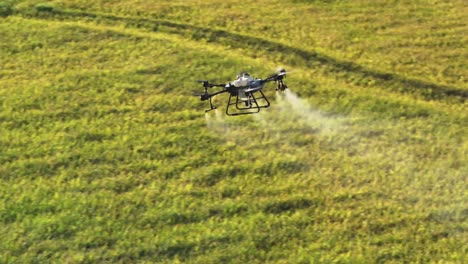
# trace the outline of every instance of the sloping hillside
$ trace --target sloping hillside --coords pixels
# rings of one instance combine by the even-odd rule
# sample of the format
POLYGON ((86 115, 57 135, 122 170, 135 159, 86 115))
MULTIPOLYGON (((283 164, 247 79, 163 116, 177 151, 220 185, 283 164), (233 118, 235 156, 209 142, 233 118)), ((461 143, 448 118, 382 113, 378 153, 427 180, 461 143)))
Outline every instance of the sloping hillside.
POLYGON ((466 5, 461 1, 336 1, 206 1, 92 1, 0 1, 0 201, 0 263, 94 262, 129 263, 135 262, 256 263, 372 263, 429 262, 462 263, 467 256, 467 123, 467 96, 466 5), (206 104, 191 94, 201 89, 198 78, 224 83, 233 79, 238 71, 246 70, 256 77, 265 77, 280 67, 288 69, 287 85, 291 88, 284 94, 275 94, 273 85, 266 87, 272 106, 255 115, 228 118, 223 113, 227 98, 219 95, 214 102, 221 109, 205 114, 206 104))

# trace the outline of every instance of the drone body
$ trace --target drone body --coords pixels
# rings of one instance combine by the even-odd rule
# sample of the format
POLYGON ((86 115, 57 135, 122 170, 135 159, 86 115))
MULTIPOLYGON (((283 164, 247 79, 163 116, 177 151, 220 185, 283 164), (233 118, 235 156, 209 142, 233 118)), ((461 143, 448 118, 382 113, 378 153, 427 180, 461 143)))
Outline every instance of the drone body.
POLYGON ((276 74, 263 79, 253 78, 247 73, 241 73, 235 81, 224 84, 213 84, 206 81, 200 81, 205 89, 204 93, 198 94, 202 101, 209 100, 210 108, 205 111, 206 112, 216 109, 212 102, 213 97, 222 93, 229 93, 229 97, 225 111, 227 115, 232 116, 259 113, 261 108, 266 108, 270 106, 270 103, 262 90, 267 82, 275 81, 277 85, 276 90, 284 91, 287 87, 283 80, 287 72, 283 69, 276 74), (223 89, 213 93, 208 93, 208 88, 212 88, 220 87, 223 89))

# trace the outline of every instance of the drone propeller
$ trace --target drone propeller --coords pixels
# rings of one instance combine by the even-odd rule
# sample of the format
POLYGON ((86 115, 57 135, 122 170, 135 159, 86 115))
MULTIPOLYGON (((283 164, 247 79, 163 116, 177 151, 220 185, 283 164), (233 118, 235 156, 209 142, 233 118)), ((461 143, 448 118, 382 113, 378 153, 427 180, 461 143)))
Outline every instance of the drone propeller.
POLYGON ((277 84, 276 92, 277 91, 279 90, 284 92, 288 87, 287 86, 283 81, 287 73, 285 69, 284 68, 280 68, 282 69, 279 69, 277 74, 275 75, 274 75, 273 79, 277 84))
POLYGON ((193 92, 193 95, 198 97, 203 101, 208 101, 210 108, 204 111, 208 112, 217 108, 213 104, 212 99, 216 96, 223 93, 229 93, 229 98, 226 110, 226 115, 233 115, 250 114, 259 112, 261 108, 267 108, 270 104, 262 91, 262 90, 266 83, 271 82, 275 82, 276 86, 276 91, 284 91, 289 87, 283 82, 288 72, 283 68, 277 68, 273 74, 263 79, 256 78, 249 81, 241 86, 239 85, 241 80, 237 83, 235 82, 237 81, 221 84, 212 83, 207 80, 197 80, 198 83, 201 83, 204 89, 200 92, 193 92), (257 103, 257 100, 265 100, 267 104, 261 104, 257 103), (209 89, 214 87, 219 87, 223 89, 215 89, 212 91, 208 92, 209 89), (237 110, 230 111, 230 106, 233 106, 234 104, 237 110), (248 103, 245 102, 245 98, 248 98, 248 103), (242 103, 247 103, 245 108, 242 103), (251 109, 258 110, 256 111, 251 111, 251 109), (231 101, 233 97, 235 101, 231 101))
POLYGON ((279 87, 277 90, 279 89, 283 91, 287 88, 283 83, 283 77, 284 79, 287 73, 285 69, 283 68, 281 68, 277 73, 270 76, 264 79, 263 81, 266 82, 274 81, 278 83, 278 87, 279 87), (281 89, 280 87, 281 84, 281 89))
POLYGON ((220 84, 211 84, 206 80, 197 80, 197 82, 202 83, 204 88, 204 92, 202 93, 198 92, 194 92, 193 95, 200 97, 201 100, 204 101, 209 100, 210 108, 205 110, 205 112, 207 112, 216 109, 216 108, 217 107, 213 106, 212 99, 213 94, 209 94, 208 92, 208 88, 211 88, 215 86, 223 86, 220 84))
POLYGON ((287 74, 285 69, 284 68, 280 70, 279 70, 277 74, 279 76, 283 76, 287 74))
POLYGON ((204 91, 203 93, 197 92, 199 93, 192 93, 196 96, 201 97, 199 98, 203 101, 210 99, 210 106, 211 104, 211 96, 208 92, 208 88, 210 88, 216 86, 220 86, 216 84, 211 84, 206 80, 197 80, 197 82, 202 83, 203 83, 204 91))
POLYGON ((205 92, 192 92, 192 95, 195 96, 202 96, 208 94, 208 81, 202 80, 197 80, 197 82, 202 83, 203 83, 204 91, 205 92))
POLYGON ((210 87, 209 81, 205 80, 197 80, 197 82, 202 83, 204 88, 205 88, 206 91, 206 88, 212 87, 211 85, 210 87))

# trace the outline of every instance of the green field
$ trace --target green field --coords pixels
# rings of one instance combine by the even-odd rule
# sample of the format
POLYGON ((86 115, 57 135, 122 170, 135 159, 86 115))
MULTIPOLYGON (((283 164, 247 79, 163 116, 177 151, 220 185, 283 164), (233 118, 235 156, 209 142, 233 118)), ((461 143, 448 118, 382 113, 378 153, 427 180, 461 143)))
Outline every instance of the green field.
POLYGON ((0 263, 464 263, 468 257, 468 29, 468 7, 465 0, 364 0, 342 1, 325 0, 169 1, 0 0, 0 263), (276 94, 272 83, 265 90, 273 106, 254 115, 227 117, 224 113, 227 95, 214 98, 219 110, 204 114, 207 104, 191 94, 203 89, 195 80, 206 79, 221 83, 231 81, 239 71, 246 70, 256 77, 267 77, 280 67, 287 68, 288 93, 276 94))

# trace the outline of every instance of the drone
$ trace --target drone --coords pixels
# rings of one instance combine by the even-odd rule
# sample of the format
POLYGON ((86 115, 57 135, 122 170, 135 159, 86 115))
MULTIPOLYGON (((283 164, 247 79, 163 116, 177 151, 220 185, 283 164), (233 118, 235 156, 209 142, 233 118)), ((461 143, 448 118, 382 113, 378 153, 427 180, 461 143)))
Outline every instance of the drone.
POLYGON ((284 92, 288 88, 283 80, 286 75, 286 70, 282 68, 279 72, 264 79, 254 78, 250 77, 250 74, 246 72, 242 72, 237 75, 237 79, 226 84, 215 84, 205 80, 200 80, 197 82, 202 83, 205 92, 201 93, 196 93, 195 95, 200 97, 201 101, 209 101, 210 108, 204 111, 207 112, 217 109, 212 102, 213 97, 223 93, 228 93, 229 95, 225 112, 229 116, 233 116, 258 113, 262 108, 266 108, 270 106, 270 103, 262 90, 267 82, 275 82, 277 86, 275 90, 284 92), (212 93, 207 92, 209 88, 220 87, 222 89, 212 93))

